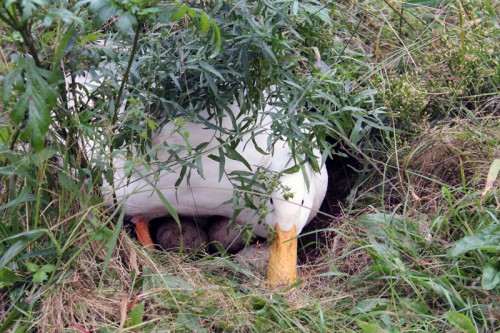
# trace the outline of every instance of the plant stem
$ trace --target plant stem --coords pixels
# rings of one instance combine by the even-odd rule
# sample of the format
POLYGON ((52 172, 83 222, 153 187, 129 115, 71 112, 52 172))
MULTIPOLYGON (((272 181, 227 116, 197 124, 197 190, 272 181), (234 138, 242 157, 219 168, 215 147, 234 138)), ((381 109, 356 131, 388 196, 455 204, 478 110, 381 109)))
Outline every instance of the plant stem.
MULTIPOLYGON (((33 38, 30 33, 29 22, 26 22, 19 25, 16 24, 16 25, 12 27, 17 30, 21 35, 23 39, 23 44, 27 47, 28 51, 28 52, 33 58, 37 67, 43 68, 42 64, 39 58, 38 59, 38 54, 35 46, 33 42, 33 38)), ((20 13, 22 13, 22 8, 20 8, 20 4, 19 1, 16 5, 20 13)))
POLYGON ((127 67, 123 76, 122 80, 118 94, 113 117, 112 121, 112 125, 116 125, 115 124, 118 118, 118 111, 121 105, 121 100, 124 88, 134 59, 138 44, 138 41, 140 33, 140 28, 141 22, 138 20, 131 52, 127 67))
MULTIPOLYGON (((123 76, 119 91, 117 97, 115 108, 111 125, 113 128, 116 123, 118 119, 118 112, 120 108, 123 91, 128 78, 135 55, 136 51, 137 51, 138 41, 140 33, 140 29, 141 21, 138 19, 137 27, 136 27, 134 39, 132 48, 127 67, 123 76)), ((113 201, 115 208, 116 208, 118 204, 116 194, 114 190, 114 180, 115 179, 111 178, 111 188, 113 189, 112 193, 113 201)), ((110 161, 109 161, 111 169, 113 169, 113 144, 111 144, 109 150, 110 148, 110 161)))

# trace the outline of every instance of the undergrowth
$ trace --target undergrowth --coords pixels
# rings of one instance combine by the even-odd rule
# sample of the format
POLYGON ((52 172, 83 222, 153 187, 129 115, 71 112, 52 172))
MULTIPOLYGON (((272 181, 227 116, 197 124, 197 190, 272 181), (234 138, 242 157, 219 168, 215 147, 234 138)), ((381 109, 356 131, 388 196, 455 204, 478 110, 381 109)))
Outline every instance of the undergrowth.
MULTIPOLYGON (((493 1, 469 1, 253 2, 215 2, 185 4, 121 1, 111 4, 105 1, 61 3, 57 6, 46 1, 0 2, 2 100, 0 123, 0 332, 155 332, 178 331, 217 332, 283 331, 320 332, 494 332, 499 329, 500 239, 500 195, 494 182, 500 168, 500 116, 499 112, 498 5, 493 1), (315 141, 328 157, 348 157, 349 180, 330 179, 329 198, 316 222, 317 228, 302 237, 316 236, 315 248, 299 267, 299 283, 284 291, 269 290, 263 273, 233 262, 231 257, 210 255, 195 257, 141 248, 124 230, 124 212, 104 206, 98 190, 103 178, 111 179, 110 157, 139 143, 147 161, 156 157, 147 154, 150 135, 161 123, 182 116, 197 120, 197 111, 209 107, 217 119, 228 101, 237 98, 250 115, 266 97, 262 90, 279 97, 279 104, 300 118, 284 112, 274 129, 307 154, 315 141), (81 86, 77 77, 88 72, 95 89, 81 86), (340 202, 332 202, 337 193, 346 193, 340 202), (347 191, 335 186, 349 183, 347 191)), ((201 166, 188 160, 183 166, 197 169, 201 166)), ((251 125, 239 124, 235 136, 251 125)), ((193 156, 204 152, 195 148, 193 156)))

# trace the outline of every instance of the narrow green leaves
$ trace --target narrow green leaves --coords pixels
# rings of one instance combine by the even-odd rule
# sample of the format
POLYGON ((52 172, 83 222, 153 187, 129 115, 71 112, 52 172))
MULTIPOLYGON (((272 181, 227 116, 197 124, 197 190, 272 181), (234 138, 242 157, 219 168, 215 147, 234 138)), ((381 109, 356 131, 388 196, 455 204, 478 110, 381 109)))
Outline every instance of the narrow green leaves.
POLYGON ((22 276, 18 275, 11 270, 5 267, 0 269, 0 289, 14 285, 17 282, 23 280, 22 276))
POLYGON ((112 18, 117 17, 116 26, 119 32, 124 35, 128 34, 132 30, 136 27, 139 21, 145 22, 149 18, 156 15, 158 13, 159 9, 155 1, 150 2, 148 1, 137 1, 121 0, 117 1, 95 0, 90 0, 90 8, 97 16, 99 22, 105 22, 112 18))
POLYGON ((12 262, 15 257, 22 253, 23 253, 24 249, 28 246, 43 234, 46 230, 33 230, 31 233, 27 232, 18 234, 15 236, 20 238, 18 241, 11 245, 9 247, 3 254, 0 258, 0 269, 5 267, 12 262), (31 236, 35 238, 31 238, 31 236))
POLYGON ((454 243, 451 249, 449 250, 448 255, 452 257, 457 257, 469 251, 474 250, 481 250, 500 251, 500 225, 493 224, 478 231, 472 235, 463 237, 462 239, 454 243))
POLYGON ((144 302, 140 302, 131 312, 130 310, 130 325, 128 326, 134 326, 139 325, 142 323, 142 319, 145 305, 144 302))
POLYGON ((202 16, 201 14, 199 28, 201 33, 203 34, 207 34, 210 28, 211 24, 210 20, 207 15, 203 14, 202 16))
POLYGON ((384 333, 387 331, 375 323, 370 323, 362 321, 359 321, 357 322, 361 329, 363 333, 384 333))
MULTIPOLYGON (((47 7, 49 1, 45 0, 22 0, 24 1, 20 1, 20 6, 22 9, 22 19, 23 21, 27 21, 31 15, 36 14, 39 10, 40 7, 47 7)), ((6 7, 10 7, 10 2, 9 0, 6 7)))
POLYGON ((70 42, 74 36, 75 31, 76 27, 76 24, 74 24, 69 27, 69 28, 64 34, 60 40, 58 45, 56 45, 56 47, 53 60, 53 70, 54 70, 59 67, 59 63, 62 59, 65 53, 70 42))
POLYGON ((466 333, 477 333, 478 331, 470 319, 466 316, 456 311, 448 311, 445 315, 445 316, 449 323, 458 328, 461 332, 466 333))
POLYGON ((225 156, 223 152, 223 150, 221 146, 218 147, 219 157, 219 181, 221 180, 223 176, 225 171, 224 172, 225 160, 225 156))
POLYGON ((130 31, 136 26, 138 22, 135 16, 129 13, 126 13, 120 17, 116 24, 119 31, 125 34, 126 33, 130 31))
POLYGON ((178 21, 183 18, 186 14, 189 8, 190 7, 184 6, 178 6, 175 12, 173 12, 170 16, 170 20, 173 21, 178 21))
POLYGON ((217 24, 213 19, 200 9, 193 8, 183 5, 177 5, 175 10, 170 16, 170 21, 174 22, 182 19, 187 16, 191 19, 198 30, 203 36, 209 34, 211 43, 215 45, 214 46, 212 53, 208 58, 214 58, 220 53, 222 46, 222 39, 220 30, 217 24))
POLYGON ((123 219, 125 214, 125 210, 122 210, 118 219, 118 221, 113 232, 112 236, 108 238, 107 243, 106 259, 103 265, 103 269, 101 277, 100 276, 99 286, 101 286, 104 280, 107 269, 108 269, 112 254, 117 244, 119 234, 121 230, 123 223, 123 219))
POLYGON ((436 7, 441 6, 444 4, 452 2, 451 0, 406 0, 403 2, 403 6, 408 8, 415 7, 436 7))
POLYGON ((330 16, 330 11, 327 6, 321 5, 315 5, 307 3, 303 3, 305 4, 302 4, 304 11, 310 15, 314 18, 320 19, 324 23, 330 25, 332 25, 332 20, 330 16))
POLYGON ((53 73, 44 69, 37 67, 33 59, 29 58, 18 57, 16 60, 17 67, 5 77, 3 84, 4 84, 4 103, 8 103, 13 93, 18 100, 14 105, 11 112, 11 118, 14 124, 22 127, 21 137, 26 140, 31 140, 34 150, 38 152, 41 151, 44 145, 45 136, 52 121, 51 110, 55 107, 59 93, 51 85, 54 80, 53 73))
POLYGON ((94 12, 95 12, 99 21, 103 22, 107 20, 109 18, 117 14, 118 14, 118 9, 111 1, 101 0, 91 0, 90 3, 90 9, 94 12))
POLYGON ((230 159, 238 161, 242 163, 247 168, 251 171, 252 171, 252 169, 250 165, 243 156, 234 149, 228 146, 225 146, 224 148, 226 157, 230 158, 230 159))

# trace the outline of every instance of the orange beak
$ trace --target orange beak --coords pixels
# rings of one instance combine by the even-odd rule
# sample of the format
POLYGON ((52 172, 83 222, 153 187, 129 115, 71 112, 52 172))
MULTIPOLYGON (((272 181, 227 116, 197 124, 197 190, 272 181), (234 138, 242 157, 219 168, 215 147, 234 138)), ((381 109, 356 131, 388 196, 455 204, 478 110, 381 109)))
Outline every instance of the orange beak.
POLYGON ((297 239, 296 228, 294 225, 290 231, 282 231, 278 224, 276 227, 276 238, 270 249, 268 275, 268 282, 271 287, 286 287, 296 282, 297 276, 297 239))

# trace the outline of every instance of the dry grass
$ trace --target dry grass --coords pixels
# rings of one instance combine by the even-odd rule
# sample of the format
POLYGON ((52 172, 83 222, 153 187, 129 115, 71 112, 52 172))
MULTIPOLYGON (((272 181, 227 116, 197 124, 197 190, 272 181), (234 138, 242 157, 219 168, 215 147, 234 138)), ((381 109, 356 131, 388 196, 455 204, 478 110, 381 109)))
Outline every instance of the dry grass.
POLYGON ((311 309, 318 305, 332 307, 338 302, 354 297, 343 286, 346 277, 327 274, 338 269, 333 267, 340 264, 340 272, 353 276, 365 270, 371 262, 366 252, 355 250, 356 245, 348 238, 356 233, 356 228, 349 224, 341 224, 337 226, 347 238, 336 236, 330 231, 325 231, 327 242, 321 252, 326 256, 308 257, 308 263, 300 266, 299 277, 300 283, 289 291, 277 294, 266 287, 263 272, 245 270, 244 265, 236 266, 227 258, 208 257, 195 259, 175 253, 144 249, 122 231, 107 268, 103 270, 106 257, 102 244, 95 242, 78 256, 72 269, 61 275, 60 284, 55 284, 43 293, 36 326, 42 332, 66 332, 85 331, 94 332, 105 327, 122 331, 139 330, 149 325, 158 327, 156 331, 175 330, 175 324, 181 330, 198 325, 210 331, 217 331, 224 327, 238 331, 255 331, 254 312, 262 300, 272 301, 275 296, 290 311, 300 313, 301 309, 311 309), (145 307, 142 323, 137 327, 130 327, 130 312, 141 302, 145 307), (188 324, 179 321, 185 311, 188 324))
POLYGON ((492 161, 500 156, 500 150, 495 143, 500 142, 500 133, 498 133, 498 122, 500 118, 495 116, 483 119, 480 124, 464 119, 457 119, 441 126, 423 129, 420 135, 409 148, 409 153, 405 156, 401 168, 401 173, 404 174, 405 184, 412 197, 412 204, 422 212, 438 212, 443 187, 467 187, 479 190, 484 186, 489 167, 492 161))

